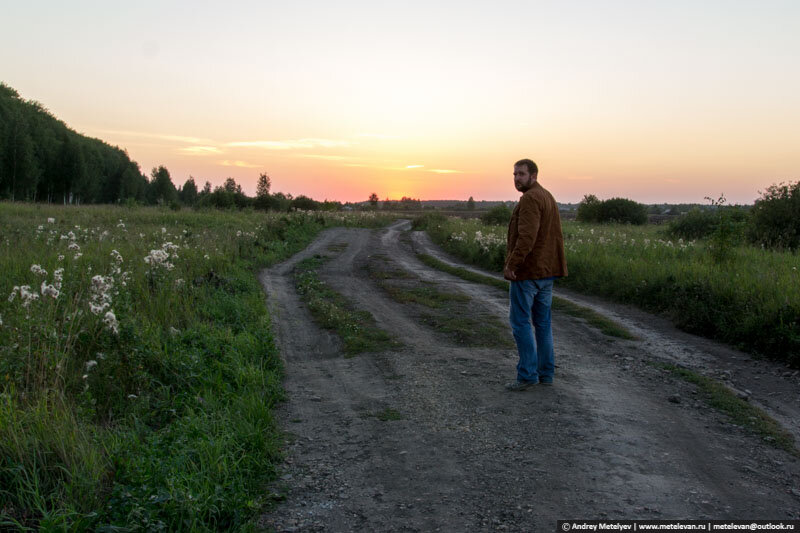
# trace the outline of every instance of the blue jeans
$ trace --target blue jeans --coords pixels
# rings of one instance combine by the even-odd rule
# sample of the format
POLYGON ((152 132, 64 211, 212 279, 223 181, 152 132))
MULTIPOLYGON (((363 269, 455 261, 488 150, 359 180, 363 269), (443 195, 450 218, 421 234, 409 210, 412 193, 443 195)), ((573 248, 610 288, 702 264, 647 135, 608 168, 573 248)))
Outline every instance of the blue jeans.
POLYGON ((517 380, 527 382, 552 382, 554 374, 554 351, 551 324, 551 308, 553 285, 554 281, 550 280, 527 280, 510 282, 510 323, 519 354, 519 362, 517 366, 517 380))

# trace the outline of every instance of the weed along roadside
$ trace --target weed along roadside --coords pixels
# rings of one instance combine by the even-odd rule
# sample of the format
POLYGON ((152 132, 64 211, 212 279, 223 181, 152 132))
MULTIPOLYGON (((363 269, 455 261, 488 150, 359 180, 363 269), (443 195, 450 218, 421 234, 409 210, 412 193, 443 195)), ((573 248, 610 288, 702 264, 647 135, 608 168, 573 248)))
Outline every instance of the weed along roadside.
POLYGON ((90 530, 119 527, 204 531, 245 528, 265 502, 264 488, 274 477, 282 451, 271 409, 284 397, 281 385, 282 364, 273 341, 263 293, 253 273, 303 249, 323 228, 338 225, 378 226, 387 221, 371 214, 273 214, 233 212, 179 212, 150 208, 32 206, 0 203, 0 224, 3 228, 0 259, 0 432, 0 525, 13 528, 90 530))

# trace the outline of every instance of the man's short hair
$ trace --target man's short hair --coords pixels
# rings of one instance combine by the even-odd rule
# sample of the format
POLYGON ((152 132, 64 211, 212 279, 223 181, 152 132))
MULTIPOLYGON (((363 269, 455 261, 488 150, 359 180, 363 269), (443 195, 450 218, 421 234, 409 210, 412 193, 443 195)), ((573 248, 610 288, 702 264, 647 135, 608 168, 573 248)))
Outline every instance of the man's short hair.
POLYGON ((535 162, 529 159, 524 159, 517 161, 514 165, 515 167, 520 166, 526 166, 530 175, 538 174, 538 168, 535 162))

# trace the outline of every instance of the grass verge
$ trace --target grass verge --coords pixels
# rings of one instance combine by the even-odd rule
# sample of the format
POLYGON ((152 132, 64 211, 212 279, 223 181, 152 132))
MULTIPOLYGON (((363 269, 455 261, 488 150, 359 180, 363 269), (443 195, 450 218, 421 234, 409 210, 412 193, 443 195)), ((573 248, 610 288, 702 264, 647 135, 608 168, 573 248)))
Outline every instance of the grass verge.
POLYGON ((369 312, 356 310, 346 298, 332 289, 318 277, 317 271, 326 259, 323 255, 316 255, 302 261, 295 267, 294 276, 295 285, 299 293, 309 308, 313 317, 321 327, 335 332, 342 339, 344 355, 351 356, 364 352, 374 352, 394 349, 400 346, 399 342, 377 326, 374 319, 369 312))
POLYGON ((155 208, 25 205, 0 202, 0 365, 0 529, 60 531, 209 531, 254 529, 256 518, 268 503, 265 487, 275 476, 282 440, 272 415, 272 407, 283 398, 281 361, 271 335, 263 291, 254 274, 257 270, 284 259, 305 247, 322 228, 337 225, 379 225, 387 221, 379 217, 335 214, 173 211, 155 208))
MULTIPOLYGON (((635 336, 627 329, 604 316, 592 310, 558 297, 554 296, 552 305, 553 309, 560 311, 575 317, 583 319, 606 335, 629 340, 636 340, 635 336)), ((427 254, 418 254, 418 258, 427 265, 465 280, 492 286, 507 291, 509 287, 508 281, 484 275, 459 267, 455 267, 427 254)))
POLYGON ((762 437, 764 441, 795 456, 800 458, 800 453, 791 434, 782 428, 780 424, 763 411, 739 397, 727 387, 717 381, 685 368, 670 364, 654 363, 654 366, 668 370, 674 375, 697 386, 703 395, 705 401, 712 407, 727 415, 732 422, 745 428, 762 437))

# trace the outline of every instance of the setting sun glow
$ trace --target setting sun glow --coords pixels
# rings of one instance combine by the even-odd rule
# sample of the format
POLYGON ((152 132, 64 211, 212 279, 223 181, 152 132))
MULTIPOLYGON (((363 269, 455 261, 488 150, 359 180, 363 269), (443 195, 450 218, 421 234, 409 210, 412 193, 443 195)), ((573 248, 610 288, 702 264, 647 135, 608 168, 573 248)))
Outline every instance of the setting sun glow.
POLYGON ((126 149, 145 174, 164 164, 178 187, 189 177, 218 186, 230 175, 252 195, 259 173, 269 173, 274 191, 345 201, 365 201, 371 193, 392 198, 509 200, 517 197, 511 178, 513 161, 529 156, 540 165, 540 180, 562 202, 577 202, 586 194, 629 197, 641 202, 695 202, 724 193, 732 203, 751 203, 768 184, 800 178, 800 73, 795 64, 800 54, 800 4, 793 2, 627 2, 501 2, 473 5, 421 2, 397 4, 349 0, 342 3, 236 3, 232 5, 145 2, 99 10, 92 3, 18 3, 7 7, 5 30, 0 35, 2 81, 18 90, 24 98, 38 100, 75 130, 126 149))

